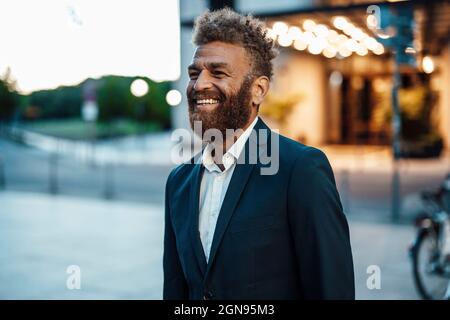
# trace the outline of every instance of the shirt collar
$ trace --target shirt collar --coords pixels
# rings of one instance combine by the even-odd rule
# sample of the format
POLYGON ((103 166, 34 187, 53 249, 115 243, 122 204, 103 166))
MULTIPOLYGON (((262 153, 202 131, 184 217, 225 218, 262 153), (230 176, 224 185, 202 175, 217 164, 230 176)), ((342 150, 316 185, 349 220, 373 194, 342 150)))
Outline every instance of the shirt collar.
MULTIPOLYGON (((222 162, 225 168, 224 172, 228 170, 236 162, 240 155, 251 133, 259 118, 258 115, 247 129, 241 134, 237 140, 228 150, 222 157, 222 162)), ((210 143, 208 143, 205 148, 202 155, 201 160, 202 163, 207 170, 211 172, 213 171, 222 172, 218 166, 215 163, 211 154, 213 150, 213 145, 210 143)))

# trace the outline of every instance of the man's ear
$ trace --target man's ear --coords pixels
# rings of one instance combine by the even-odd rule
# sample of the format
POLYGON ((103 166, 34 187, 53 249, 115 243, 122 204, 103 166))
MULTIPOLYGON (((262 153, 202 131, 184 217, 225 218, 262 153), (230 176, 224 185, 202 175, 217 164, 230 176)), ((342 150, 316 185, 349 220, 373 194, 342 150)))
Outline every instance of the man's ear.
POLYGON ((252 88, 252 104, 257 106, 261 104, 263 101, 269 89, 270 80, 269 80, 267 76, 261 76, 257 78, 253 81, 252 88))

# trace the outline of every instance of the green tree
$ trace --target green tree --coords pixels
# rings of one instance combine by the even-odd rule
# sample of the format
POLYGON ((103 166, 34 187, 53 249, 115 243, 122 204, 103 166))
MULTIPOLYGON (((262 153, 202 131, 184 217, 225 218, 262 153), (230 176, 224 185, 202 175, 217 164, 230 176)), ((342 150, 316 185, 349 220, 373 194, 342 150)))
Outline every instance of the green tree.
POLYGON ((120 118, 126 117, 128 112, 132 109, 132 99, 130 91, 130 79, 128 78, 116 76, 106 76, 101 79, 97 91, 97 103, 99 107, 99 120, 108 122, 120 118))
POLYGON ((40 118, 53 119, 75 117, 80 117, 80 110, 82 102, 82 94, 80 86, 75 86, 59 87, 52 90, 42 90, 34 92, 30 95, 29 104, 40 108, 40 118))
POLYGON ((138 78, 122 77, 118 76, 106 76, 101 79, 97 91, 97 101, 99 108, 99 120, 107 122, 122 118, 126 118, 133 119, 139 122, 144 123, 152 122, 159 125, 164 128, 170 127, 170 108, 165 99, 166 94, 170 88, 168 82, 158 83, 154 82, 147 78, 138 77, 147 82, 149 89, 146 95, 140 97, 136 97, 131 93, 130 88, 132 82, 138 78))
POLYGON ((16 85, 15 81, 11 77, 11 72, 9 67, 4 74, 0 78, 0 123, 5 123, 11 120, 15 112, 18 102, 18 95, 16 91, 16 85))
POLYGON ((166 95, 170 88, 170 84, 167 82, 160 83, 156 83, 148 79, 145 79, 149 85, 149 91, 144 97, 136 99, 142 99, 144 106, 144 113, 136 120, 141 121, 147 121, 158 123, 161 127, 166 128, 170 128, 170 107, 166 101, 166 95))

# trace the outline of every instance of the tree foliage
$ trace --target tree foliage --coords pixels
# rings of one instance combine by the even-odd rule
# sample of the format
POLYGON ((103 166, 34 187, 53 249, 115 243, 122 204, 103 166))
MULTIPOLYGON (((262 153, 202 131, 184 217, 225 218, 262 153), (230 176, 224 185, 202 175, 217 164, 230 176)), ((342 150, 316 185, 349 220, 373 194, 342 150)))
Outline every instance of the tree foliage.
POLYGON ((16 87, 15 82, 11 77, 11 73, 9 67, 4 74, 0 78, 0 122, 7 122, 11 120, 14 114, 18 104, 19 99, 16 91, 16 87))
POLYGON ((142 122, 149 122, 158 123, 161 127, 166 128, 170 127, 170 109, 165 99, 166 94, 170 88, 169 83, 165 82, 161 83, 154 82, 147 78, 140 78, 146 81, 149 87, 148 93, 142 97, 135 97, 130 90, 131 83, 137 78, 133 77, 111 76, 102 77, 98 80, 88 79, 76 86, 71 86, 61 87, 51 90, 44 90, 33 92, 28 99, 28 108, 38 108, 39 119, 55 119, 80 117, 83 100, 83 87, 87 81, 95 82, 95 92, 97 104, 99 108, 99 121, 104 122, 109 122, 122 119, 130 119, 142 122))

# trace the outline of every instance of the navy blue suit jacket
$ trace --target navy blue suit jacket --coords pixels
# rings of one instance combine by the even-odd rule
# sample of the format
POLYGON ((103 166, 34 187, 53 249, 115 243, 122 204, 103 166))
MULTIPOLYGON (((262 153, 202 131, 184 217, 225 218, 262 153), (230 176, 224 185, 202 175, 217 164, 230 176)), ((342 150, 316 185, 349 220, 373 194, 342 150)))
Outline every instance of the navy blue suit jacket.
MULTIPOLYGON (((199 209, 199 192, 203 166, 194 159, 175 168, 169 176, 166 184, 164 252, 163 262, 164 272, 163 299, 354 299, 354 273, 348 226, 339 197, 331 167, 323 152, 274 133, 259 119, 253 130, 268 132, 266 136, 257 140, 258 161, 263 154, 270 155, 273 149, 272 139, 279 139, 279 168, 277 173, 272 175, 261 175, 261 168, 268 165, 261 161, 242 164, 237 163, 219 214, 208 263, 205 258, 198 229, 199 209)), ((243 156, 249 156, 249 139, 244 149, 243 156)))

